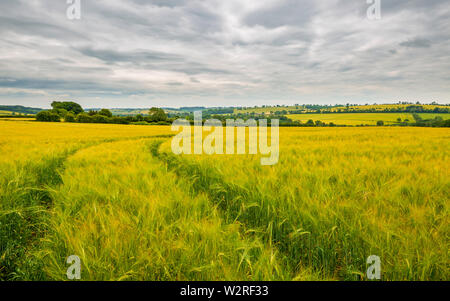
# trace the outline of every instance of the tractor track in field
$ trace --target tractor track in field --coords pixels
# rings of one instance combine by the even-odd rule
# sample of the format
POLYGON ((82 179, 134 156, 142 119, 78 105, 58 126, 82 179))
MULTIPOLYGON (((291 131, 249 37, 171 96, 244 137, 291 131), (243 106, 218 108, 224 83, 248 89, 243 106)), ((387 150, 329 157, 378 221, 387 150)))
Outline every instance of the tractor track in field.
MULTIPOLYGON (((281 255, 280 258, 294 275, 305 265, 310 267, 311 262, 317 261, 313 268, 320 270, 323 266, 328 265, 329 271, 328 277, 336 276, 341 278, 345 275, 332 275, 334 271, 339 270, 346 259, 356 263, 360 257, 349 252, 328 254, 324 252, 334 252, 334 249, 341 251, 346 248, 341 243, 341 238, 336 237, 333 246, 328 250, 324 250, 325 247, 320 247, 325 243, 318 237, 314 237, 308 232, 308 239, 293 239, 300 229, 296 221, 285 217, 271 204, 270 200, 256 189, 250 189, 230 183, 225 182, 221 173, 213 166, 203 167, 194 161, 185 160, 181 157, 168 152, 160 152, 159 148, 163 141, 159 140, 148 144, 151 154, 167 165, 168 169, 174 171, 178 176, 188 180, 192 184, 193 194, 204 193, 210 197, 212 203, 217 206, 222 213, 222 216, 227 223, 239 223, 243 226, 242 235, 255 235, 265 244, 269 245, 281 255), (326 256, 331 257, 332 261, 326 260, 326 256)), ((358 237, 354 237, 361 245, 365 242, 358 237)))
MULTIPOLYGON (((0 280, 22 280, 20 269, 23 271, 25 262, 25 268, 32 266, 29 270, 40 274, 39 262, 32 262, 32 259, 27 258, 28 252, 39 244, 39 240, 44 237, 48 230, 48 226, 46 220, 49 216, 54 201, 51 195, 51 191, 56 190, 63 182, 62 176, 65 169, 65 163, 70 157, 83 150, 103 144, 124 141, 147 139, 169 138, 174 135, 158 135, 105 139, 84 143, 76 147, 70 148, 53 156, 45 157, 42 163, 38 164, 31 161, 24 163, 23 168, 24 172, 31 175, 25 182, 16 183, 14 193, 18 193, 17 202, 23 203, 24 207, 14 208, 3 208, 0 212, 0 280)), ((10 183, 15 181, 11 179, 10 183)))
POLYGON ((67 150, 53 157, 46 159, 42 165, 37 167, 37 181, 38 187, 30 190, 44 193, 38 197, 41 201, 41 203, 51 206, 52 199, 49 195, 50 190, 55 188, 63 183, 61 176, 65 169, 64 165, 66 161, 80 151, 84 150, 104 144, 124 141, 128 141, 146 139, 168 138, 174 135, 156 135, 152 136, 144 136, 121 138, 116 138, 104 139, 99 141, 89 142, 79 147, 67 150))
MULTIPOLYGON (((212 166, 207 169, 204 169, 194 162, 190 162, 170 153, 164 152, 160 152, 159 148, 163 141, 154 141, 149 146, 151 154, 162 162, 166 164, 168 169, 174 171, 176 175, 188 180, 192 184, 193 194, 203 193, 207 194, 210 198, 213 204, 219 208, 226 223, 233 223, 238 222, 243 226, 242 233, 244 236, 255 235, 263 241, 276 249, 280 253, 288 258, 289 254, 288 250, 283 247, 287 237, 283 235, 278 237, 271 231, 265 231, 271 229, 276 224, 281 225, 286 224, 277 215, 269 213, 273 224, 267 225, 262 219, 254 218, 264 215, 263 210, 267 212, 267 208, 262 204, 249 204, 245 201, 255 196, 255 192, 250 191, 243 187, 224 182, 221 174, 212 166)), ((295 269, 296 264, 290 268, 295 269)), ((292 265, 292 263, 287 264, 292 265)))

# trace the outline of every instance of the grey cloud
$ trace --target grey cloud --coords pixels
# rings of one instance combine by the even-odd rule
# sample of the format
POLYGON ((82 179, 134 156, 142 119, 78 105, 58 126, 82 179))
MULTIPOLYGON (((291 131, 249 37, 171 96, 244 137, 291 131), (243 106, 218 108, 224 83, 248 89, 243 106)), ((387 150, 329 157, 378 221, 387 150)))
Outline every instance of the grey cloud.
POLYGON ((233 72, 223 69, 218 69, 205 67, 200 64, 193 64, 186 66, 182 68, 174 68, 170 70, 172 71, 184 73, 189 75, 208 74, 214 75, 221 74, 225 74, 227 75, 234 74, 233 72))
POLYGON ((132 2, 133 2, 140 5, 153 5, 165 7, 171 7, 171 8, 185 5, 188 1, 184 0, 155 0, 151 1, 145 0, 132 0, 132 2))
POLYGON ((10 17, 0 16, 0 33, 12 32, 21 34, 25 35, 36 36, 44 38, 60 40, 67 39, 74 39, 87 40, 86 35, 79 33, 68 28, 42 22, 31 19, 17 19, 10 17))
POLYGON ((415 39, 410 40, 403 42, 402 41, 399 45, 404 47, 417 48, 428 48, 431 46, 431 42, 429 40, 417 38, 415 39))
POLYGON ((149 61, 181 61, 184 59, 177 55, 167 53, 148 50, 131 51, 127 52, 122 52, 114 50, 106 49, 101 49, 83 48, 78 50, 84 55, 97 58, 104 61, 109 63, 122 62, 145 63, 149 61))
POLYGON ((229 70, 208 67, 207 65, 197 62, 192 62, 180 55, 162 52, 148 50, 128 51, 122 51, 103 49, 81 48, 83 49, 77 49, 84 55, 96 58, 109 64, 124 63, 129 63, 138 66, 140 68, 152 70, 164 70, 183 73, 188 75, 205 74, 231 74, 229 70))
POLYGON ((179 82, 169 82, 167 83, 166 84, 166 85, 171 86, 183 86, 183 83, 179 82))
MULTIPOLYGON (((437 8, 449 5, 447 0, 381 0, 381 13, 382 17, 391 16, 406 11, 410 11, 418 13, 423 12, 428 12, 437 8)), ((356 12, 361 18, 365 18, 368 7, 372 5, 367 3, 366 1, 357 1, 339 0, 336 6, 344 11, 352 12, 356 12)))
POLYGON ((14 78, 2 78, 0 81, 0 87, 20 88, 46 90, 46 89, 55 90, 65 90, 70 91, 74 90, 97 91, 102 89, 107 90, 114 91, 110 86, 105 86, 101 84, 87 81, 67 80, 44 79, 30 78, 22 78, 18 79, 14 78))
POLYGON ((301 26, 306 24, 313 18, 316 13, 316 1, 310 0, 282 0, 274 2, 274 5, 259 9, 254 12, 249 14, 244 20, 245 24, 252 26, 259 25, 271 28, 279 27, 288 25, 301 26))

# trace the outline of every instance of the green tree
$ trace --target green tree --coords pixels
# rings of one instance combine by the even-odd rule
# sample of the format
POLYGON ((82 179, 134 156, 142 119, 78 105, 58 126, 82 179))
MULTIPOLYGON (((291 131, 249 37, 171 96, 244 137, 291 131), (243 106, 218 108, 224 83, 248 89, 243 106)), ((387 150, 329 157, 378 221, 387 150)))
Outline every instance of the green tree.
POLYGON ((109 123, 118 124, 128 124, 130 123, 126 118, 117 116, 112 116, 114 117, 108 118, 109 123))
POLYGON ((75 115, 72 113, 70 112, 66 114, 65 118, 65 122, 75 122, 75 115))
POLYGON ((102 109, 97 113, 100 115, 107 117, 111 117, 113 116, 111 111, 107 109, 102 109))
POLYGON ((95 123, 108 123, 108 120, 109 118, 103 115, 98 114, 93 116, 92 117, 92 122, 95 123))
POLYGON ((306 124, 308 126, 314 126, 315 124, 313 120, 311 119, 307 121, 306 124))
POLYGON ((135 116, 135 120, 138 122, 145 120, 144 119, 144 117, 140 114, 139 114, 135 116))
POLYGON ((60 122, 60 116, 57 114, 50 111, 41 111, 36 115, 36 119, 37 121, 48 122, 60 122))
POLYGON ((49 110, 53 113, 58 114, 61 118, 65 118, 66 114, 67 116, 68 111, 64 109, 51 109, 53 110, 49 110))
POLYGON ((378 121, 377 122, 377 126, 384 126, 384 121, 380 120, 378 121))
POLYGON ((149 118, 152 122, 165 121, 167 120, 167 116, 163 109, 154 107, 149 110, 149 118))
POLYGON ((78 114, 76 118, 76 122, 83 123, 91 123, 93 121, 93 117, 86 113, 81 113, 79 114, 78 114))
POLYGON ((54 101, 51 105, 53 109, 64 109, 69 112, 73 112, 76 115, 81 113, 84 112, 83 108, 78 104, 74 102, 63 102, 54 101))

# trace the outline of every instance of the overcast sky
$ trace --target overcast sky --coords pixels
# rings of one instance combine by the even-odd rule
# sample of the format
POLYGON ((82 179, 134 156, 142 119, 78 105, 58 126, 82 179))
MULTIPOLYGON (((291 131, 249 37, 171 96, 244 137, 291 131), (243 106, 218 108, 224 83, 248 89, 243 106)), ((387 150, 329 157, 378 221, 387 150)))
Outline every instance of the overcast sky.
POLYGON ((18 104, 47 108, 52 100, 75 100, 85 107, 218 106, 249 106, 266 104, 327 103, 382 103, 402 101, 413 101, 450 103, 450 0, 381 0, 381 20, 368 20, 366 12, 370 5, 364 0, 147 0, 81 0, 81 20, 69 20, 66 14, 67 0, 0 0, 0 104, 18 104))

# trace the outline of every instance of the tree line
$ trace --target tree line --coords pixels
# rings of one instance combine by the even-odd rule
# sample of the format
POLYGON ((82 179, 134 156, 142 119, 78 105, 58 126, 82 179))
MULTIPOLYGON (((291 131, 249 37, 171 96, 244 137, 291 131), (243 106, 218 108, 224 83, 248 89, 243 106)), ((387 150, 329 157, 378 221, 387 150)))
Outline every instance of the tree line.
MULTIPOLYGON (((56 101, 51 103, 52 109, 39 112, 36 116, 36 121, 51 122, 59 122, 63 120, 66 122, 89 123, 131 124, 136 124, 145 125, 149 124, 164 125, 170 125, 175 119, 182 118, 189 120, 193 125, 194 117, 193 112, 180 112, 167 115, 163 109, 154 107, 150 109, 147 117, 140 114, 132 116, 114 116, 109 109, 91 110, 87 112, 78 104, 74 102, 58 102, 56 101)), ((224 113, 223 108, 211 110, 205 110, 203 115, 204 119, 218 119, 224 126, 227 119, 239 119, 248 120, 249 118, 257 120, 263 119, 267 119, 270 125, 272 119, 279 119, 279 126, 292 127, 325 127, 346 126, 344 125, 337 125, 332 122, 328 123, 318 120, 315 121, 311 119, 304 123, 298 120, 293 120, 283 115, 283 111, 262 116, 256 113, 241 113, 233 114, 221 115, 217 113, 224 113)), ((441 117, 437 117, 433 119, 422 119, 419 114, 413 113, 415 122, 400 119, 392 126, 414 126, 437 127, 450 127, 450 119, 445 120, 441 117)), ((419 110, 421 113, 426 111, 421 110, 422 106, 413 105, 405 108, 411 113, 419 110)), ((376 123, 377 126, 385 126, 384 121, 381 120, 376 123)), ((443 108, 434 108, 438 110, 443 108)), ((362 124, 359 126, 368 126, 362 124)))
POLYGON ((114 116, 110 110, 106 109, 102 109, 98 111, 92 110, 87 112, 78 104, 74 102, 59 102, 55 101, 51 103, 52 109, 39 112, 36 116, 36 121, 49 122, 59 122, 63 121, 73 123, 98 123, 121 124, 158 124, 162 125, 171 124, 172 120, 169 119, 163 109, 159 108, 151 108, 147 117, 140 114, 133 116, 119 117, 121 116, 114 116))

